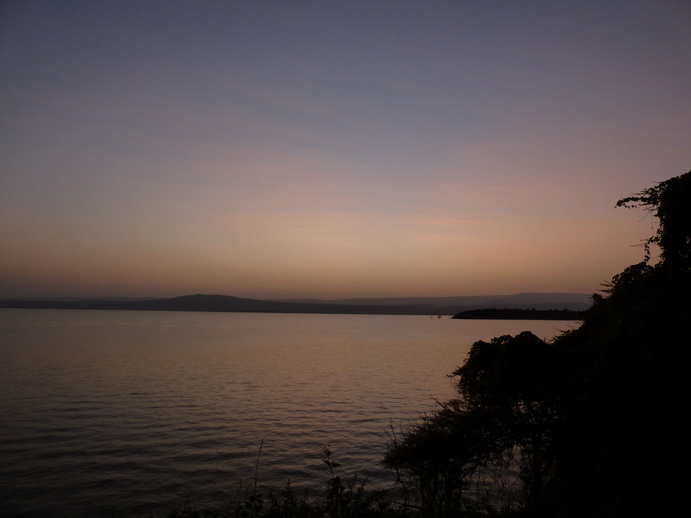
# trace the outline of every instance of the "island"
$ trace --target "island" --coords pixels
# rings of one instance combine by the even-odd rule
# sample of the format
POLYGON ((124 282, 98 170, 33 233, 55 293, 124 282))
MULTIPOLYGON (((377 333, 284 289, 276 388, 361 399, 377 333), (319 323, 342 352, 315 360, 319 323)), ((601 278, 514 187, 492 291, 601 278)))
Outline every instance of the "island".
POLYGON ((529 309, 507 308, 485 308, 463 311, 455 314, 452 319, 484 319, 507 320, 583 320, 583 312, 567 309, 555 309, 545 310, 529 309))

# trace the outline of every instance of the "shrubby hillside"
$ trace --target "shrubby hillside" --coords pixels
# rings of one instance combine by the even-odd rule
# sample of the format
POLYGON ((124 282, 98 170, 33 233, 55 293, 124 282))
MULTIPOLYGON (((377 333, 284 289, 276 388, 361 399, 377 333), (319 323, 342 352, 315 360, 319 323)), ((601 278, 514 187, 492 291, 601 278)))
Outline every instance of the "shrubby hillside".
POLYGON ((615 276, 601 295, 593 295, 593 307, 584 314, 583 325, 547 343, 528 332, 475 343, 464 364, 453 373, 457 395, 411 429, 393 434, 385 463, 396 472, 408 501, 428 516, 460 516, 474 513, 537 517, 596 517, 675 516, 685 514, 687 493, 690 486, 688 432, 691 330, 691 171, 619 201, 617 206, 647 210, 660 222, 657 232, 643 244, 643 260, 615 276))

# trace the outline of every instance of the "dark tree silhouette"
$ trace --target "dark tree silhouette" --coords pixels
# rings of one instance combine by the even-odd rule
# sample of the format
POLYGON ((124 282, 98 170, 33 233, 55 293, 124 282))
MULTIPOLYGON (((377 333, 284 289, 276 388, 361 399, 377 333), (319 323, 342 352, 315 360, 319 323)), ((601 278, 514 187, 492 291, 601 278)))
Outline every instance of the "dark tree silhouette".
POLYGON ((691 172, 662 182, 635 195, 621 199, 617 203, 617 207, 643 207, 652 213, 659 221, 657 233, 646 241, 646 263, 650 257, 650 244, 659 245, 662 251, 662 258, 668 268, 680 268, 688 270, 691 263, 691 172))
MULTIPOLYGON (((659 220, 659 229, 645 244, 645 259, 615 276, 602 295, 593 295, 593 306, 585 313, 582 326, 546 343, 528 332, 474 343, 464 364, 455 371, 457 397, 394 439, 384 461, 417 489, 422 506, 437 515, 457 515, 470 509, 468 489, 496 479, 521 481, 520 503, 510 510, 523 516, 590 517, 673 516, 687 508, 685 497, 690 483, 687 417, 690 413, 691 377, 691 171, 619 201, 616 206, 646 208, 659 220), (660 247, 660 260, 651 264, 652 246, 660 247)), ((490 496, 494 505, 509 502, 504 485, 490 496)))

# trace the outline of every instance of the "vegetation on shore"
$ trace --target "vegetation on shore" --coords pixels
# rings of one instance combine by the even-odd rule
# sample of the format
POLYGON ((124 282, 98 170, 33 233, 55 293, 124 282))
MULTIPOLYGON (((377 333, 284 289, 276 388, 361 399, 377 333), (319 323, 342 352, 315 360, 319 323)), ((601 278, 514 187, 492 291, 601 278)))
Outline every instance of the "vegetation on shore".
POLYGON ((465 363, 453 373, 458 397, 442 404, 438 410, 395 439, 384 462, 397 471, 430 516, 460 516, 479 501, 487 502, 501 516, 552 517, 598 517, 673 516, 682 514, 690 481, 687 418, 689 411, 691 325, 691 171, 619 201, 617 206, 645 208, 660 221, 658 231, 644 243, 644 260, 615 276, 602 295, 593 295, 594 306, 584 314, 583 325, 547 343, 529 332, 474 343, 465 363), (652 263, 653 248, 660 252, 656 264, 652 263))
POLYGON ((566 309, 539 310, 535 309, 501 308, 486 308, 484 309, 479 309, 464 311, 455 314, 452 318, 457 319, 490 319, 513 320, 583 320, 583 312, 566 309))

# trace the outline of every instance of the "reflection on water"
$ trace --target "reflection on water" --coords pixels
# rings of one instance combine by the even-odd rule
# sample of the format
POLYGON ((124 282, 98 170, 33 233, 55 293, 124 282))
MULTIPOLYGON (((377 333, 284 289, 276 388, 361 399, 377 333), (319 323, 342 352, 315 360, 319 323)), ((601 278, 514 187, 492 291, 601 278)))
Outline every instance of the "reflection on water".
POLYGON ((258 476, 259 484, 280 488, 290 479, 292 487, 319 491, 329 476, 321 459, 323 446, 329 445, 344 474, 369 479, 372 485, 388 485, 391 478, 379 465, 386 448, 385 432, 391 425, 399 427, 453 394, 447 374, 460 365, 473 341, 530 329, 544 339, 576 324, 569 322, 451 320, 414 316, 326 315, 31 310, 0 310, 0 482, 4 512, 14 515, 64 514, 98 506, 145 510, 171 507, 187 497, 198 504, 220 501, 241 485, 253 484, 258 450, 263 440, 258 476))

